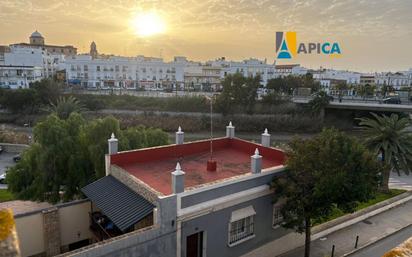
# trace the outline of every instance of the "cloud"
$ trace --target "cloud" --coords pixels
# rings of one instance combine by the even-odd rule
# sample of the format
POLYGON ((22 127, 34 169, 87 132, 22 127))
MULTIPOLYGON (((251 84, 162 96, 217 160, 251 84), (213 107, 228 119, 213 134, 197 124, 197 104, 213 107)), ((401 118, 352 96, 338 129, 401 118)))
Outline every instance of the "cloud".
MULTIPOLYGON (((17 37, 21 42, 33 29, 39 29, 47 38, 47 42, 75 44, 83 51, 86 51, 90 42, 95 39, 100 49, 114 53, 131 55, 157 53, 161 47, 164 53, 170 56, 176 54, 185 55, 185 52, 192 54, 197 58, 212 58, 226 53, 239 58, 247 54, 259 56, 267 56, 273 58, 271 51, 275 31, 293 30, 298 32, 300 38, 313 40, 332 37, 341 39, 353 45, 357 45, 360 38, 366 39, 371 48, 374 42, 386 42, 388 49, 397 43, 386 40, 392 38, 400 42, 412 42, 412 32, 410 26, 412 22, 412 1, 406 0, 251 0, 94 0, 87 1, 76 0, 0 0, 0 29, 2 33, 0 44, 12 43, 17 37), (130 20, 136 13, 155 9, 168 22, 166 35, 145 39, 138 39, 129 25, 130 20)), ((412 60, 411 52, 407 46, 403 51, 412 60)))

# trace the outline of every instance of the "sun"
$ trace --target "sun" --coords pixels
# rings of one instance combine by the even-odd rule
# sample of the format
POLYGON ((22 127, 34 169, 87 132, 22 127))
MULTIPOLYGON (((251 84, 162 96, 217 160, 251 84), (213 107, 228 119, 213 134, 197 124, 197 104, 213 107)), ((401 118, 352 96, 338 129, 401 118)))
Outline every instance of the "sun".
POLYGON ((164 21, 157 13, 153 12, 145 12, 147 13, 142 13, 138 14, 133 18, 132 22, 132 26, 136 34, 142 37, 147 37, 159 34, 164 33, 165 29, 165 25, 164 21))

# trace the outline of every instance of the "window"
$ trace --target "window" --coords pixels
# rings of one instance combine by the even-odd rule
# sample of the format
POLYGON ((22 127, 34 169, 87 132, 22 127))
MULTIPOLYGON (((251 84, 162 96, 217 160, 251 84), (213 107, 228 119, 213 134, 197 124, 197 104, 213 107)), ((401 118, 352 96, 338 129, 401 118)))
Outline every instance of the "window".
POLYGON ((280 225, 283 221, 283 217, 281 213, 281 205, 273 205, 273 219, 272 224, 273 228, 276 228, 280 226, 280 225))
POLYGON ((247 240, 254 238, 255 234, 254 233, 254 217, 256 213, 253 208, 253 205, 245 208, 237 210, 232 213, 229 225, 229 231, 228 246, 234 246, 247 240))

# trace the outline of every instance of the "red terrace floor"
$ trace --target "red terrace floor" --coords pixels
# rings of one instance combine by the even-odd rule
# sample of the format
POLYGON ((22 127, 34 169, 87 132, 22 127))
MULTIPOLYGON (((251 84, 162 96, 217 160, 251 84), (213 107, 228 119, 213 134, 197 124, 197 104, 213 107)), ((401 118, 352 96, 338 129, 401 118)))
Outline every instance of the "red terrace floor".
POLYGON ((275 149, 263 147, 259 145, 238 139, 233 139, 223 138, 214 140, 214 158, 217 162, 217 171, 213 172, 206 171, 206 165, 207 161, 210 157, 209 149, 210 145, 210 141, 204 141, 189 143, 182 145, 175 145, 156 148, 152 148, 116 154, 111 157, 111 163, 121 167, 159 192, 168 195, 172 193, 171 186, 171 173, 175 168, 178 161, 180 162, 182 169, 185 173, 185 188, 196 186, 207 183, 240 175, 250 172, 250 156, 253 155, 255 148, 259 148, 260 153, 263 157, 263 169, 283 164, 284 160, 284 153, 275 149))

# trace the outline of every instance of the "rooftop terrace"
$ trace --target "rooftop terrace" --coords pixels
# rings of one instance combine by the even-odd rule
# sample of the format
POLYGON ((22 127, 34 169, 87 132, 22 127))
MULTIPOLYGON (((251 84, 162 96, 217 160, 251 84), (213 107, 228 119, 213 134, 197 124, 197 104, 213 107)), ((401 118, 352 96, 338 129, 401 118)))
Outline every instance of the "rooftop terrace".
POLYGON ((185 173, 185 190, 190 190, 190 188, 227 179, 246 174, 251 172, 251 157, 257 147, 262 158, 262 170, 284 164, 285 157, 283 152, 277 149, 271 148, 236 138, 221 138, 213 140, 213 158, 217 163, 217 171, 207 171, 206 166, 207 162, 210 158, 210 140, 199 141, 177 145, 172 145, 117 153, 110 156, 111 164, 115 164, 145 183, 155 190, 167 196, 172 193, 171 182, 171 172, 174 171, 177 162, 180 162, 182 169, 185 173))

